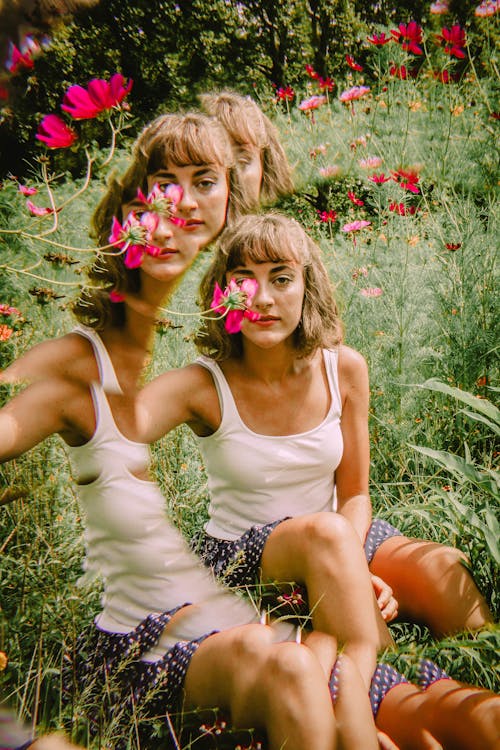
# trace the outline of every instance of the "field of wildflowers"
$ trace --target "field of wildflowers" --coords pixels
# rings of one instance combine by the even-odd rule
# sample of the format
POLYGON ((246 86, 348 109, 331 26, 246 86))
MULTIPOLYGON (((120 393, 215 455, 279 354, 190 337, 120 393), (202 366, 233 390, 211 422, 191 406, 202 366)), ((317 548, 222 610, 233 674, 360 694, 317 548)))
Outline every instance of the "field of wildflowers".
MULTIPOLYGON (((398 525, 406 534, 452 544, 468 553, 475 578, 497 616, 500 609, 497 450, 494 437, 500 432, 500 414, 494 403, 498 390, 498 273, 499 217, 498 194, 498 78, 478 77, 474 58, 469 53, 466 31, 458 24, 436 25, 445 3, 434 3, 434 29, 424 29, 414 21, 372 31, 363 44, 363 64, 347 54, 342 78, 321 77, 310 63, 305 66, 301 87, 288 85, 260 93, 260 103, 277 124, 295 173, 297 191, 277 207, 301 221, 322 247, 345 321, 346 341, 368 359, 371 381, 372 496, 376 514, 398 525)), ((71 328, 70 299, 76 294, 93 251, 88 235, 89 218, 109 171, 126 160, 127 95, 133 83, 120 75, 71 85, 58 112, 44 116, 37 137, 48 147, 25 179, 6 178, 0 191, 0 367, 43 338, 59 335, 71 328), (103 150, 87 137, 87 121, 96 119, 111 132, 111 149, 103 150), (62 151, 83 153, 87 169, 76 179, 62 169, 62 151)), ((81 518, 62 443, 54 439, 0 469, 1 533, 0 683, 3 696, 32 727, 84 726, 84 706, 62 708, 60 679, 63 652, 98 608, 99 586, 82 578, 81 518)), ((417 653, 436 659, 454 677, 498 690, 499 628, 435 641, 424 627, 399 623, 392 626, 398 649, 386 658, 407 672, 417 653)), ((179 429, 154 447, 154 472, 164 492, 169 515, 188 537, 201 528, 206 517, 207 489, 199 455, 187 430, 179 429)), ((196 320, 175 313, 195 313, 196 285, 209 257, 203 253, 160 321, 150 375, 191 361, 196 320)), ((259 747, 251 735, 237 738, 216 718, 200 728, 205 742, 169 738, 172 747, 259 747)), ((486 34, 500 19, 499 2, 484 0, 479 7, 486 34)), ((19 50, 11 59, 15 67, 31 52, 19 50)), ((14 387, 2 386, 1 398, 8 398, 14 387)), ((166 736, 164 725, 158 721, 158 736, 166 736)), ((85 731, 76 736, 85 745, 85 731)))

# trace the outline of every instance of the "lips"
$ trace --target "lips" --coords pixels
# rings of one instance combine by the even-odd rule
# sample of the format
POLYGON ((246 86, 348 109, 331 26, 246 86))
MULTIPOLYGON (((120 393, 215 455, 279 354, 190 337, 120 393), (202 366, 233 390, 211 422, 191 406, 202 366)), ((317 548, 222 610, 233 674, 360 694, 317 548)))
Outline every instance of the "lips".
POLYGON ((183 227, 182 227, 184 231, 194 231, 198 228, 203 225, 203 221, 194 219, 191 219, 187 220, 183 227))
POLYGON ((168 248, 162 248, 160 252, 156 257, 161 258, 166 258, 178 253, 179 251, 174 249, 168 248))

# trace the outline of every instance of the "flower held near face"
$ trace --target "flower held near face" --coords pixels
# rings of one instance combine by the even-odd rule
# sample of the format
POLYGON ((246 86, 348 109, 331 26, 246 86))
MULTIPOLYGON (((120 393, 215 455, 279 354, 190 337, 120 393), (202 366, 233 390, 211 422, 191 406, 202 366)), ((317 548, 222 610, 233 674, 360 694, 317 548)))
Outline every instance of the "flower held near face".
POLYGON ((151 238, 157 227, 159 220, 157 215, 150 212, 146 212, 138 219, 135 212, 131 211, 123 225, 114 216, 112 224, 112 230, 109 238, 109 242, 125 252, 124 261, 124 265, 130 269, 137 268, 141 265, 145 252, 155 257, 161 252, 159 248, 151 244, 151 238))
POLYGON ((254 321, 260 319, 260 314, 249 309, 257 290, 258 285, 256 279, 245 279, 239 284, 232 278, 223 292, 216 281, 212 302, 210 306, 213 310, 222 314, 225 318, 225 328, 228 333, 238 333, 241 329, 242 322, 244 318, 254 321))

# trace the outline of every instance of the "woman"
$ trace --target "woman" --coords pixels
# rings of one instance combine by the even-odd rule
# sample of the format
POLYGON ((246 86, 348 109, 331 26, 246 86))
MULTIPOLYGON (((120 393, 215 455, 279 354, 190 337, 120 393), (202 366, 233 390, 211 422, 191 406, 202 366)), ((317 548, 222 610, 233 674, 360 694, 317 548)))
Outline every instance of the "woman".
POLYGON ((222 91, 202 94, 200 98, 203 109, 209 114, 217 118, 225 128, 229 135, 234 149, 236 161, 245 189, 249 193, 253 209, 257 209, 261 203, 273 203, 279 198, 294 192, 290 166, 274 125, 251 98, 232 91, 222 91))
POLYGON ((336 642, 329 634, 313 633, 305 645, 290 641, 290 626, 269 627, 259 623, 259 615, 250 605, 224 591, 198 562, 163 514, 164 501, 156 485, 149 480, 149 456, 136 406, 138 382, 150 354, 150 344, 158 309, 195 258, 200 246, 212 241, 234 209, 237 185, 232 183, 232 152, 221 126, 201 115, 167 115, 151 123, 137 139, 131 166, 122 180, 114 182, 97 212, 95 226, 101 245, 106 243, 112 216, 120 215, 135 231, 129 235, 113 221, 119 252, 100 255, 90 275, 102 288, 88 288, 75 305, 76 316, 84 323, 64 337, 37 345, 3 373, 4 382, 27 380, 32 383, 0 410, 0 461, 11 460, 55 432, 64 439, 78 484, 86 523, 87 569, 104 577, 102 608, 89 631, 77 643, 65 681, 77 685, 82 694, 94 695, 93 707, 86 709, 94 733, 114 715, 120 736, 113 745, 120 748, 135 731, 136 710, 158 716, 185 706, 227 709, 235 726, 258 726, 266 731, 270 748, 330 750, 340 741, 345 748, 378 748, 366 688, 347 654, 336 666, 333 676, 343 685, 334 716, 328 683, 336 658, 336 642))
MULTIPOLYGON (((240 288, 240 300, 233 296, 242 330, 228 335, 223 314, 206 316, 197 342, 202 351, 211 353, 189 367, 163 374, 145 387, 138 398, 146 438, 153 441, 183 421, 197 434, 208 474, 211 500, 206 551, 219 574, 229 571, 231 585, 252 583, 259 572, 264 580, 301 582, 307 589, 313 627, 337 635, 367 680, 367 664, 356 645, 369 637, 361 621, 372 602, 361 545, 369 526, 365 519, 367 492, 367 412, 368 386, 364 359, 357 353, 340 343, 341 331, 328 278, 316 247, 295 221, 273 214, 244 217, 224 234, 201 289, 201 307, 230 315, 230 295, 214 294, 214 286, 240 288), (331 513, 336 477, 337 513, 331 513), (246 309, 241 299, 247 294, 246 309)), ((475 691, 476 701, 468 701, 469 689, 433 670, 423 693, 390 674, 377 723, 404 747, 424 747, 415 740, 415 732, 429 732, 451 750, 493 747, 494 725, 487 715, 498 718, 499 700, 486 691, 475 691), (407 705, 426 707, 425 712, 407 712, 407 705), (458 729, 457 716, 466 723, 467 732, 458 729)), ((377 523, 367 536, 374 547, 392 539, 392 527, 377 523)))

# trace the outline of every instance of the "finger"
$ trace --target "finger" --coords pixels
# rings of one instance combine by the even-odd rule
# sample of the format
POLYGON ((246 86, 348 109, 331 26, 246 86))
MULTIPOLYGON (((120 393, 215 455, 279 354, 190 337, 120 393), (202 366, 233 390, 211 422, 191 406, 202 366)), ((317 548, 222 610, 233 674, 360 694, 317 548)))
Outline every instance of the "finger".
POLYGON ((381 731, 377 731, 377 735, 380 749, 383 750, 399 750, 399 748, 392 740, 388 735, 381 731))

